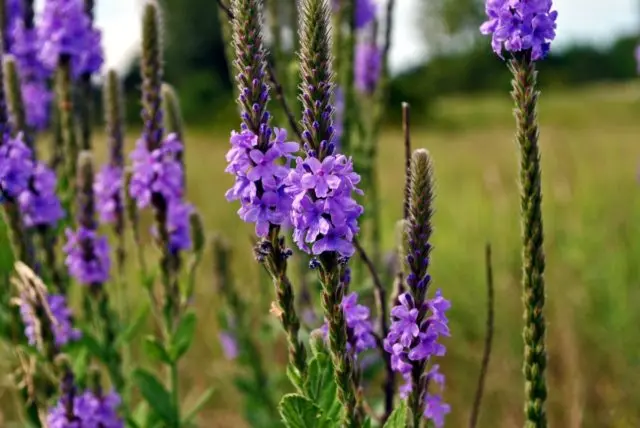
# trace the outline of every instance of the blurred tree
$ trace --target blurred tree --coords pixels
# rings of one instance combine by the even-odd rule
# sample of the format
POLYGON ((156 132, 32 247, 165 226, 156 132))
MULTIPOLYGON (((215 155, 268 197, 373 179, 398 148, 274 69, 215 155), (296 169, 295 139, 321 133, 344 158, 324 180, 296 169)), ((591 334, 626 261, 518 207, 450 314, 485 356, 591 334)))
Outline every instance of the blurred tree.
POLYGON ((485 18, 483 0, 419 0, 420 7, 423 11, 414 15, 420 20, 416 23, 422 31, 426 43, 430 51, 435 55, 446 52, 465 50, 472 48, 480 35, 478 28, 485 18))

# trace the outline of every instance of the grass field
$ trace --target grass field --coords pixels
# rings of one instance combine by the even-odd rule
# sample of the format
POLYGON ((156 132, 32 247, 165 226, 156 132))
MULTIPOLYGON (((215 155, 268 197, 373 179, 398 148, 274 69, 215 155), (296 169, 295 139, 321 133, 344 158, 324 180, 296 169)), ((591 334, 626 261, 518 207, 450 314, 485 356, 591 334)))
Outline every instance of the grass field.
MULTIPOLYGON (((640 185, 637 178, 640 161, 640 85, 627 85, 589 88, 573 92, 543 93, 540 104, 548 290, 549 409, 551 426, 560 427, 640 427, 640 231, 640 185)), ((419 117, 414 118, 413 146, 429 148, 434 158, 437 186, 433 263, 433 281, 454 304, 450 312, 452 337, 447 343, 450 352, 441 362, 448 381, 446 398, 454 408, 446 426, 465 427, 473 396, 482 349, 485 317, 483 246, 491 241, 494 251, 497 314, 494 345, 480 427, 522 427, 520 266, 517 171, 518 161, 507 90, 503 96, 443 99, 436 104, 434 120, 421 125, 419 117)), ((249 249, 250 227, 241 223, 235 212, 237 207, 226 202, 223 195, 233 178, 223 173, 228 131, 219 127, 216 132, 188 130, 186 140, 189 198, 201 212, 209 231, 219 231, 234 243, 237 282, 244 296, 256 295, 257 269, 249 249)), ((215 306, 220 303, 213 287, 209 257, 201 269, 198 296, 194 304, 200 316, 198 340, 182 367, 185 400, 192 400, 210 384, 219 386, 202 419, 202 427, 237 428, 245 426, 240 417, 241 398, 230 383, 235 365, 222 357, 217 339, 215 306)), ((385 249, 393 247, 393 226, 401 212, 403 156, 400 131, 388 129, 381 139, 379 164, 385 249)), ((282 350, 264 349, 265 358, 282 361, 282 350)), ((141 295, 133 283, 126 292, 130 303, 141 295)), ((256 303, 255 312, 268 314, 269 306, 256 303)))

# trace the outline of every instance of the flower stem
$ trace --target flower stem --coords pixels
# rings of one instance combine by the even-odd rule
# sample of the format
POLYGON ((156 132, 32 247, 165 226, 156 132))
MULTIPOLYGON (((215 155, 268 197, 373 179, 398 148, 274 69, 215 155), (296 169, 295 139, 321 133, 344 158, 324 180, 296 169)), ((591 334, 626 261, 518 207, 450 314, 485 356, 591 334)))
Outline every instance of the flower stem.
POLYGON ((545 372, 547 361, 545 339, 546 325, 543 312, 545 300, 544 276, 545 260, 543 248, 543 225, 541 207, 542 200, 540 156, 538 141, 539 134, 536 113, 539 92, 536 87, 537 73, 529 51, 517 56, 508 63, 513 75, 511 94, 515 104, 514 113, 516 121, 516 138, 520 151, 521 219, 522 219, 523 267, 522 281, 525 325, 523 330, 524 348, 525 406, 525 428, 543 428, 547 426, 545 406, 547 391, 545 372))

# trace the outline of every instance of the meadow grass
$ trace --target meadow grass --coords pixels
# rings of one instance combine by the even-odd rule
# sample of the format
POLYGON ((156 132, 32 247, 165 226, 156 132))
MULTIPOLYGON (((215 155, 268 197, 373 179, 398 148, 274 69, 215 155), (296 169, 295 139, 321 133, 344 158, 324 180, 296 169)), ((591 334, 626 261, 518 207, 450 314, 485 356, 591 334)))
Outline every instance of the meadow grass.
MULTIPOLYGON (((572 92, 542 93, 540 111, 547 263, 550 424, 559 427, 640 427, 640 333, 640 189, 637 177, 640 163, 640 85, 592 87, 572 92)), ((493 245, 496 294, 496 324, 493 353, 479 427, 517 427, 522 425, 520 254, 519 201, 517 179, 518 162, 510 100, 506 88, 503 96, 444 98, 434 106, 435 118, 423 124, 414 117, 413 146, 428 148, 434 159, 437 184, 434 245, 432 264, 433 286, 441 288, 454 305, 450 312, 452 336, 447 342, 449 353, 441 362, 448 381, 445 397, 453 406, 446 426, 459 427, 467 424, 481 358, 485 319, 484 246, 487 241, 493 245)), ((241 294, 251 300, 256 316, 269 317, 269 298, 258 298, 258 269, 250 251, 251 227, 242 223, 235 213, 237 206, 226 202, 224 195, 233 178, 223 172, 229 132, 218 123, 215 130, 186 129, 186 153, 189 200, 199 208, 209 232, 219 232, 234 244, 234 266, 241 294)), ((237 428, 245 426, 240 414, 241 398, 230 381, 237 367, 222 357, 217 338, 216 309, 221 301, 214 288, 211 257, 207 257, 199 272, 198 292, 194 304, 199 316, 199 334, 181 369, 185 400, 195 400, 201 391, 214 384, 216 392, 201 419, 202 427, 237 428)), ((381 138, 379 164, 385 249, 393 248, 394 224, 401 214, 403 160, 401 131, 389 128, 381 138)), ((125 293, 129 313, 144 297, 132 275, 125 293)), ((282 364, 286 359, 283 349, 264 348, 265 359, 282 364)), ((0 388, 1 407, 8 416, 13 402, 4 399, 0 388)), ((105 148, 97 147, 98 157, 103 159, 105 148)), ((270 365, 274 373, 282 368, 270 365)), ((136 137, 130 134, 129 146, 136 137)))

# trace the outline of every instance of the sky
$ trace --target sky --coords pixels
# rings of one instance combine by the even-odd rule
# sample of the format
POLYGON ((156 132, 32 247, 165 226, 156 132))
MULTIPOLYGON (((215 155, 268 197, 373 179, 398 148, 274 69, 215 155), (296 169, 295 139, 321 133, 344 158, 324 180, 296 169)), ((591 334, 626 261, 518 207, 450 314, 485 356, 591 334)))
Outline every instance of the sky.
MULTIPOLYGON (((640 0, 554 0, 555 8, 558 12, 558 23, 557 38, 553 46, 558 48, 577 42, 605 45, 621 35, 640 32, 640 0)), ((104 40, 107 66, 120 68, 127 65, 128 61, 136 50, 140 39, 140 12, 142 0, 97 0, 97 22, 104 32, 104 40)), ((391 66, 393 70, 398 71, 420 62, 425 57, 427 50, 419 36, 418 23, 414 13, 415 7, 421 0, 396 0, 396 12, 394 18, 394 32, 392 41, 391 66)))

